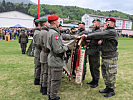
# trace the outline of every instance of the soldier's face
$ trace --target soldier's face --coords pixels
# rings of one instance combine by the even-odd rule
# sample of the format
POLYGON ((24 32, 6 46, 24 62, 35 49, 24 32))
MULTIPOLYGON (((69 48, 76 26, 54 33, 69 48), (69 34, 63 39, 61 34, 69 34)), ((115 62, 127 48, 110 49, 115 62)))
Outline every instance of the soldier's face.
POLYGON ((97 22, 95 20, 93 23, 93 27, 94 29, 97 25, 97 22))
POLYGON ((98 21, 94 21, 93 24, 93 28, 100 26, 100 22, 98 21))
POLYGON ((74 34, 76 31, 75 27, 74 29, 71 30, 74 34))
POLYGON ((59 27, 59 20, 56 20, 55 22, 54 20, 56 27, 59 27))
POLYGON ((84 24, 79 24, 78 26, 78 30, 79 29, 83 28, 84 30, 85 26, 84 24))
POLYGON ((115 27, 115 23, 111 21, 107 21, 106 24, 107 27, 115 27))
POLYGON ((45 22, 45 25, 48 29, 49 27, 49 23, 47 22, 49 21, 45 22))

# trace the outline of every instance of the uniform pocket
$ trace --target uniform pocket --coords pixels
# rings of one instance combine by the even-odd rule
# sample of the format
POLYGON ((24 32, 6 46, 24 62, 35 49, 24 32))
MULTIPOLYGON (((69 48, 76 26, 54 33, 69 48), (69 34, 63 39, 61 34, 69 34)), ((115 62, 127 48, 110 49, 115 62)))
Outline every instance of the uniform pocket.
POLYGON ((52 74, 53 77, 51 78, 54 80, 61 80, 62 76, 62 69, 60 68, 54 68, 51 74, 52 74))
POLYGON ((109 66, 108 70, 109 74, 117 74, 117 65, 116 64, 114 65, 109 65, 109 66))

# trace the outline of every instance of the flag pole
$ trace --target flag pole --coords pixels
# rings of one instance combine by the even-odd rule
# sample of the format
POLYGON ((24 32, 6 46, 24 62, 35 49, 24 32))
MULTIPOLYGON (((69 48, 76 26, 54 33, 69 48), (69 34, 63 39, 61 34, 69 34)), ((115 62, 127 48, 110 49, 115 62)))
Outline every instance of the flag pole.
POLYGON ((38 19, 40 19, 40 0, 38 0, 38 19))

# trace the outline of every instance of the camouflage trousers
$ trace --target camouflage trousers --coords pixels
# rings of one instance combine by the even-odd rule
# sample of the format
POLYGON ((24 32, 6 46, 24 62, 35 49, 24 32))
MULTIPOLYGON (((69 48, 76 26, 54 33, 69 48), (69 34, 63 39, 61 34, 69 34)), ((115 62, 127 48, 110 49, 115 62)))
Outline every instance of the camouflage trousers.
POLYGON ((50 97, 52 99, 56 98, 58 92, 61 84, 62 75, 63 67, 58 67, 48 66, 48 86, 47 93, 50 97))
POLYGON ((35 74, 35 79, 36 79, 40 80, 41 68, 40 57, 35 57, 34 61, 35 67, 35 71, 34 76, 35 74))
POLYGON ((113 57, 115 58, 106 59, 102 58, 102 67, 101 65, 103 80, 104 78, 105 85, 112 89, 115 89, 116 87, 116 81, 117 67, 117 63, 118 57, 113 57))
POLYGON ((42 86, 43 87, 47 87, 48 74, 48 63, 41 63, 41 72, 40 79, 40 83, 42 86))

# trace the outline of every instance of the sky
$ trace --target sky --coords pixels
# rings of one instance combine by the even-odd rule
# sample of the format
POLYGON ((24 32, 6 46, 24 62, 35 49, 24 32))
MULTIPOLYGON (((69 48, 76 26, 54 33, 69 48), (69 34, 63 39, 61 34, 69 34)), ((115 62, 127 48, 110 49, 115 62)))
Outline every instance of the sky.
MULTIPOLYGON (((73 6, 79 6, 77 7, 87 8, 95 10, 107 11, 114 10, 120 11, 125 13, 133 15, 133 0, 40 0, 41 4, 45 4, 56 5, 73 6)), ((38 3, 38 0, 30 0, 36 3, 38 3)))

